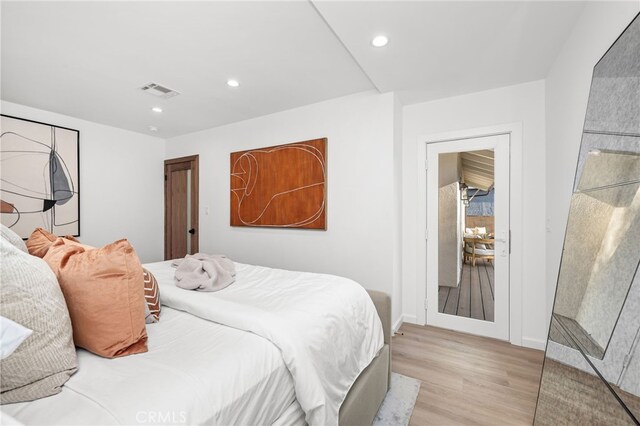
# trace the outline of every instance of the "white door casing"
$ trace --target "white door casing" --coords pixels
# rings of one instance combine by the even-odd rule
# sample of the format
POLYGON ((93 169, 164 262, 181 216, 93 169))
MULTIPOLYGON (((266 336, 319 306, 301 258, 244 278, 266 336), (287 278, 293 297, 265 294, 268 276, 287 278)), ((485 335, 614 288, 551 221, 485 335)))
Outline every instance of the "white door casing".
POLYGON ((427 163, 426 218, 427 240, 426 281, 427 285, 426 294, 426 324, 505 340, 510 340, 510 301, 509 297, 510 267, 509 247, 510 235, 510 134, 505 134, 493 135, 444 141, 427 145, 426 150, 427 163), (493 322, 439 313, 438 308, 438 195, 439 155, 445 153, 474 151, 484 149, 494 150, 495 162, 495 219, 496 257, 494 261, 495 267, 495 309, 493 322))

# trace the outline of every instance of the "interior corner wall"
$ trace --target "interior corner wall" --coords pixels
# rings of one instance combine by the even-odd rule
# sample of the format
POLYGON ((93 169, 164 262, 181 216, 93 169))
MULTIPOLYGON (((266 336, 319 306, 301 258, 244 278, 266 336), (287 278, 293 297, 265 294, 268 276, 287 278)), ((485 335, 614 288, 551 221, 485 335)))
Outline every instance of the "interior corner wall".
POLYGON ((0 107, 2 114, 79 130, 80 134, 80 241, 91 246, 101 246, 123 238, 128 238, 143 263, 163 260, 163 201, 164 197, 163 162, 166 142, 162 139, 17 104, 3 101, 0 107))
POLYGON ((549 321, 552 309, 571 197, 590 87, 592 72, 595 65, 640 10, 640 2, 636 1, 612 2, 588 2, 556 59, 552 65, 546 79, 546 203, 547 207, 546 218, 546 289, 547 321, 549 321))
POLYGON ((393 324, 394 330, 400 327, 402 320, 402 259, 403 255, 402 248, 402 141, 403 107, 398 96, 394 96, 393 124, 394 128, 393 152, 394 164, 394 221, 394 256, 393 269, 394 267, 392 302, 392 317, 396 319, 393 324))
MULTIPOLYGON (((333 274, 353 279, 368 289, 383 291, 392 296, 399 291, 394 286, 394 95, 365 92, 185 135, 167 140, 166 159, 198 154, 200 167, 200 251, 225 254, 235 261, 279 268, 333 274), (302 141, 322 137, 327 137, 327 231, 230 226, 230 152, 302 141)), ((395 322, 401 315, 397 310, 391 319, 395 322)))
POLYGON ((403 136, 403 312, 407 321, 416 321, 416 300, 417 286, 427 284, 417 282, 417 268, 423 267, 425 260, 416 259, 417 244, 424 243, 424 235, 418 235, 418 220, 427 220, 417 217, 418 183, 418 143, 424 143, 426 136, 446 132, 521 122, 523 126, 522 145, 523 164, 512 164, 512 167, 521 168, 523 176, 523 194, 521 198, 524 229, 520 230, 524 244, 521 251, 523 255, 522 288, 522 345, 543 349, 547 333, 546 321, 544 256, 545 234, 544 214, 545 210, 545 187, 544 183, 545 155, 545 81, 536 81, 462 96, 404 106, 403 136))

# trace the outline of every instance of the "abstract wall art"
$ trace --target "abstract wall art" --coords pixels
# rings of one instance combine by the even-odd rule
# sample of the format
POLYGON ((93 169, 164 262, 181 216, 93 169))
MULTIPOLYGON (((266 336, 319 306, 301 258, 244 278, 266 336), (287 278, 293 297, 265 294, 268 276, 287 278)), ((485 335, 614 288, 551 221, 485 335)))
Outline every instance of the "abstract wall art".
POLYGON ((325 138, 269 147, 230 153, 230 221, 232 226, 319 229, 326 230, 326 149, 327 139, 325 138))
POLYGON ((0 119, 0 217, 1 223, 9 227, 22 237, 26 239, 37 226, 59 235, 70 235, 79 236, 80 230, 79 171, 79 131, 48 124, 2 115, 0 119))

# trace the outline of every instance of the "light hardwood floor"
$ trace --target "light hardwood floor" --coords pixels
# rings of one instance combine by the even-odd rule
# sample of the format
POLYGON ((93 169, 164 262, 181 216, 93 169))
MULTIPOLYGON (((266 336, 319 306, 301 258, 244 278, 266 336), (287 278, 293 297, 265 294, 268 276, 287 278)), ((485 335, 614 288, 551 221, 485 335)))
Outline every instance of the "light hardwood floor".
POLYGON ((392 371, 419 379, 422 383, 410 425, 519 425, 532 424, 544 355, 542 351, 523 348, 492 339, 455 332, 434 327, 403 324, 399 331, 405 334, 393 336, 393 358, 392 371))

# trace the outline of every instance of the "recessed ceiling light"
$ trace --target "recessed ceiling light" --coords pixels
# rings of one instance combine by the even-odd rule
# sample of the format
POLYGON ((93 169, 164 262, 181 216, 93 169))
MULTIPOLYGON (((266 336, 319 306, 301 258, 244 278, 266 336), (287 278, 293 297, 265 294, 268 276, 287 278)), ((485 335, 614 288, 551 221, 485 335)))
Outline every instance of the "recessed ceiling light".
POLYGON ((377 47, 383 47, 387 45, 389 41, 388 37, 387 37, 383 35, 379 35, 375 37, 374 37, 371 42, 372 46, 377 47))
POLYGON ((159 107, 153 107, 152 110, 154 112, 159 113, 163 112, 163 109, 159 107))
POLYGON ((149 131, 153 132, 157 132, 158 131, 158 127, 150 125, 151 126, 148 126, 149 131))
POLYGON ((233 79, 231 79, 227 81, 227 85, 230 87, 238 87, 240 85, 238 81, 233 79))

